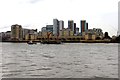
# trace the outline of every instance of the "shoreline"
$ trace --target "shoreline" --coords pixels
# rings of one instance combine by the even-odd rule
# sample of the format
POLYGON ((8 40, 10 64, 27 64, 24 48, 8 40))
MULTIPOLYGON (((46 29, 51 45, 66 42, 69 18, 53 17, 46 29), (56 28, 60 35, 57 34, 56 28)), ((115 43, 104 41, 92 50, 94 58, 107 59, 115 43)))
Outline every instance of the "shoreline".
MULTIPOLYGON (((67 43, 120 43, 120 42, 114 41, 102 40, 82 40, 78 41, 62 41, 60 42, 67 43)), ((28 43, 30 41, 0 41, 1 42, 16 43, 28 43)), ((37 41, 33 40, 33 42, 40 43, 41 43, 41 40, 35 40, 37 41)))

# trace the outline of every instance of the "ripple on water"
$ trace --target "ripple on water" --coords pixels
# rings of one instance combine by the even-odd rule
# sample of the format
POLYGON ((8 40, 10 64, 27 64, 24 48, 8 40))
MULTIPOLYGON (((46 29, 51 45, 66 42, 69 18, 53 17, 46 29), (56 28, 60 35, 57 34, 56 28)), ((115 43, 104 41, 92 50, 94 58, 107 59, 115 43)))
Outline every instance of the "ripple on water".
POLYGON ((61 68, 59 69, 63 68, 60 66, 56 66, 56 68, 61 68))
POLYGON ((74 63, 74 65, 82 65, 79 63, 74 63))
POLYGON ((114 63, 110 63, 107 65, 119 65, 115 63, 114 63))
POLYGON ((21 63, 7 63, 3 65, 9 66, 7 65, 19 65, 21 63))
POLYGON ((23 52, 21 53, 28 52, 26 50, 20 52, 23 52))
POLYGON ((84 71, 80 70, 76 70, 75 72, 82 73, 84 71))
POLYGON ((38 66, 36 64, 32 64, 29 66, 38 66))
POLYGON ((45 67, 36 69, 37 70, 51 70, 53 69, 48 67, 45 67))
POLYGON ((36 71, 33 69, 28 69, 30 70, 26 70, 29 71, 36 71))
POLYGON ((12 77, 12 78, 16 76, 20 75, 20 73, 14 73, 16 74, 10 73, 6 73, 8 74, 4 74, 2 75, 3 79, 5 77, 12 77))
POLYGON ((89 68, 89 66, 88 65, 84 65, 85 68, 89 68))
POLYGON ((30 66, 25 66, 21 65, 20 67, 26 68, 24 67, 28 67, 30 66))
POLYGON ((40 74, 31 74, 28 76, 35 77, 44 77, 46 75, 40 74))
POLYGON ((8 70, 8 67, 2 67, 3 70, 8 70))
POLYGON ((92 54, 96 54, 98 53, 92 52, 89 53, 92 54))
POLYGON ((26 59, 25 59, 21 61, 26 61, 30 62, 32 60, 26 59))
POLYGON ((58 64, 65 65, 72 65, 74 63, 65 62, 61 62, 58 64))
POLYGON ((35 54, 35 52, 31 52, 28 54, 35 54))
POLYGON ((44 56, 42 57, 49 58, 54 58, 54 56, 46 55, 45 54, 41 56, 44 56))
POLYGON ((10 70, 12 71, 8 71, 11 73, 22 72, 22 70, 10 70))
POLYGON ((18 73, 22 72, 22 70, 3 70, 2 73, 18 73))
POLYGON ((116 60, 114 58, 110 57, 108 57, 107 60, 116 60))

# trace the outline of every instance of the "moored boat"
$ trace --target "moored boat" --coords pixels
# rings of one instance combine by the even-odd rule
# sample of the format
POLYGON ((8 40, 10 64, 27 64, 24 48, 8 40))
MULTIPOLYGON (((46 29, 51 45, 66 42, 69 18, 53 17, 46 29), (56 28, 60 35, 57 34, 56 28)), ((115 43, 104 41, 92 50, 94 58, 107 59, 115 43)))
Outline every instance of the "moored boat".
POLYGON ((41 41, 42 44, 61 44, 63 42, 59 41, 41 41))
POLYGON ((30 41, 26 43, 30 44, 38 44, 36 42, 30 41))

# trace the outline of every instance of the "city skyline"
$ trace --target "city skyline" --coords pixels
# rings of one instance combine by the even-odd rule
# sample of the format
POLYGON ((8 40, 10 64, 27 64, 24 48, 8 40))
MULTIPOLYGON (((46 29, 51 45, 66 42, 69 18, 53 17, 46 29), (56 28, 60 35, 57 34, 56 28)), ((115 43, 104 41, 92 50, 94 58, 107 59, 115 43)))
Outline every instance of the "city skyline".
POLYGON ((74 23, 74 20, 68 20, 68 28, 64 28, 64 23, 64 21, 63 20, 53 19, 53 25, 46 25, 46 27, 42 27, 41 31, 39 31, 36 29, 27 29, 23 27, 21 26, 23 25, 15 24, 11 25, 11 31, 4 32, 0 33, 1 41, 16 42, 23 42, 30 41, 30 40, 39 42, 48 41, 46 42, 52 41, 56 41, 60 40, 62 42, 92 42, 92 43, 96 42, 100 42, 100 43, 108 41, 106 42, 113 42, 111 43, 119 42, 120 35, 118 36, 114 36, 110 37, 108 32, 103 33, 103 30, 100 28, 95 28, 89 29, 88 22, 85 21, 87 20, 81 20, 81 26, 80 28, 76 27, 76 23, 74 23), (60 27, 62 27, 62 28, 60 31, 60 27), (60 26, 62 25, 63 25, 63 26, 60 26), (80 29, 80 33, 79 31, 80 29), (62 20, 62 23, 61 22, 62 20))
POLYGON ((3 32, 10 30, 10 26, 13 24, 20 24, 24 26, 26 28, 36 28, 40 31, 42 27, 44 27, 48 24, 52 24, 52 20, 53 18, 57 18, 60 20, 64 20, 65 28, 69 27, 67 25, 68 20, 74 20, 75 24, 76 22, 76 27, 80 27, 80 20, 84 20, 83 19, 87 20, 88 23, 89 21, 89 28, 99 28, 103 29, 104 32, 109 32, 110 37, 111 36, 113 35, 117 35, 118 25, 118 14, 118 0, 105 0, 97 1, 93 0, 89 1, 90 0, 64 0, 66 1, 60 0, 50 0, 52 1, 46 0, 14 0, 8 1, 10 0, 3 0, 5 1, 0 1, 1 12, 2 12, 0 16, 2 21, 0 24, 0 31, 3 32), (4 6, 4 4, 8 5, 9 6, 4 6), (8 13, 9 11, 9 15, 8 13))

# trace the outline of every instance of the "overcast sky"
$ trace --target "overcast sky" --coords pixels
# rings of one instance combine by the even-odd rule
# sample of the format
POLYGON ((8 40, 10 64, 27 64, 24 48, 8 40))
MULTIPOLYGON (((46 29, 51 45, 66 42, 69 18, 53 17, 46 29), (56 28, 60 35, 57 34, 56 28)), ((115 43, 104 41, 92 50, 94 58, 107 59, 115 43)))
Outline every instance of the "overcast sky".
POLYGON ((0 32, 11 30, 11 25, 15 24, 19 24, 23 26, 25 28, 36 29, 41 30, 41 27, 43 27, 47 25, 48 24, 53 24, 53 19, 56 18, 59 20, 64 20, 65 26, 66 27, 68 27, 68 20, 73 20, 77 23, 77 27, 80 27, 80 20, 81 20, 85 19, 88 23, 89 25, 89 29, 94 28, 101 28, 103 31, 104 32, 108 31, 110 35, 115 35, 117 34, 118 26, 118 4, 119 0, 0 0, 0 32))

